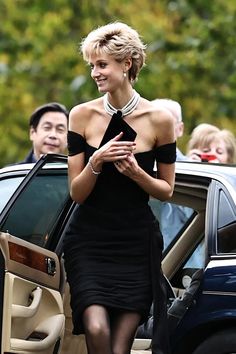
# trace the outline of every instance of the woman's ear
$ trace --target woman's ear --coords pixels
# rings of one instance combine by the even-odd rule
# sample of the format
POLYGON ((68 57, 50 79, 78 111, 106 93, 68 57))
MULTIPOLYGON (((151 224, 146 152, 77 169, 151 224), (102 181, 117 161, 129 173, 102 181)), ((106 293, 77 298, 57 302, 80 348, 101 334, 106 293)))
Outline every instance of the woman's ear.
POLYGON ((132 59, 133 58, 129 57, 127 58, 126 58, 124 62, 125 66, 125 70, 128 71, 129 71, 129 70, 132 66, 132 59))

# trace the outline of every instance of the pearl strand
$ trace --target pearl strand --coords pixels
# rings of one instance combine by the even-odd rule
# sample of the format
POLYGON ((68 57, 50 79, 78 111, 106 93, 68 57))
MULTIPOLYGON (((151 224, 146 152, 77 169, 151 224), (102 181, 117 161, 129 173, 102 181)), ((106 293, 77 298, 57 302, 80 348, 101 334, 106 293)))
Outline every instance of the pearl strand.
POLYGON ((108 96, 107 92, 104 96, 104 108, 106 112, 110 115, 112 115, 118 111, 120 111, 122 112, 122 116, 125 116, 131 114, 137 107, 139 103, 140 99, 140 94, 133 90, 133 95, 126 105, 122 108, 121 109, 117 109, 111 105, 109 101, 108 100, 108 96))

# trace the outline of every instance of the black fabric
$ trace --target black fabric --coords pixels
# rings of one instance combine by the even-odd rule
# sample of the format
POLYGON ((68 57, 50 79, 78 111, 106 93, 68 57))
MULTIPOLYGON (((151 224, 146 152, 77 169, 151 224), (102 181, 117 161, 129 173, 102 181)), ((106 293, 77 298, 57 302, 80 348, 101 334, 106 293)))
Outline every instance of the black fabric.
MULTIPOLYGON (((168 327, 170 335, 174 331, 178 324, 192 304, 195 296, 200 287, 203 273, 203 269, 198 269, 194 274, 192 278, 191 282, 189 286, 185 291, 182 296, 177 297, 173 299, 171 304, 168 309, 168 327)), ((153 310, 151 313, 147 321, 141 325, 138 329, 136 337, 139 338, 145 338, 152 339, 153 335, 153 310)))
POLYGON ((67 136, 68 150, 68 154, 69 156, 73 156, 85 151, 85 147, 86 143, 84 137, 81 135, 73 131, 68 131, 67 136))
POLYGON ((123 132, 123 134, 120 140, 125 141, 134 141, 136 137, 137 134, 135 130, 123 119, 122 120, 122 115, 121 111, 116 112, 118 113, 114 113, 106 130, 102 140, 100 146, 102 146, 107 142, 112 139, 121 132, 123 132))
MULTIPOLYGON (((126 209, 118 214, 111 212, 89 207, 90 206, 82 205, 77 209, 68 232, 64 241, 64 248, 65 268, 67 272, 67 276, 71 291, 71 304, 73 312, 74 330, 74 334, 80 333, 83 329, 81 321, 81 315, 84 308, 91 304, 96 303, 104 305, 108 308, 134 310, 140 312, 143 322, 147 318, 152 301, 152 296, 150 272, 150 244, 153 231, 152 232, 153 217, 148 207, 130 211, 126 209), (76 220, 80 220, 79 226, 76 220)), ((160 236, 160 244, 162 244, 161 234, 160 236)))
POLYGON ((176 160, 176 142, 173 142, 173 143, 162 145, 156 148, 155 151, 155 157, 157 161, 158 162, 170 164, 174 163, 176 160))
MULTIPOLYGON (((149 195, 134 182, 117 171, 113 163, 105 163, 92 192, 83 204, 77 207, 65 236, 64 241, 64 256, 67 279, 70 285, 73 328, 73 334, 83 333, 82 314, 85 308, 92 304, 101 304, 110 310, 111 317, 118 310, 128 310, 140 312, 142 323, 148 319, 151 305, 154 299, 154 312, 159 318, 154 330, 153 353, 160 353, 169 354, 169 349, 166 319, 166 303, 161 264, 163 245, 163 238, 160 232, 158 222, 155 218, 148 204, 149 195)), ((152 150, 135 154, 138 163, 148 174, 152 175, 154 165, 155 151, 152 150)), ((85 164, 96 149, 85 142, 85 164)), ((74 153, 79 150, 73 149, 74 153)))
POLYGON ((202 279, 203 273, 203 269, 199 269, 193 274, 192 279, 190 284, 181 297, 177 297, 173 302, 171 306, 168 311, 168 316, 169 330, 171 334, 192 304, 195 296, 200 287, 202 279))
POLYGON ((37 161, 33 152, 33 150, 30 150, 30 151, 23 161, 22 161, 17 164, 31 163, 35 163, 37 161))

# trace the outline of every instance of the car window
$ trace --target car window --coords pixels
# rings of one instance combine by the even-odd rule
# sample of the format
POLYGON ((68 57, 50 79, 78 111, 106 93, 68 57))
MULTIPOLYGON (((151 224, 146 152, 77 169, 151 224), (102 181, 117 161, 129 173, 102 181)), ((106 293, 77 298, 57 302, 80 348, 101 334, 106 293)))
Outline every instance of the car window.
POLYGON ((184 263, 183 268, 184 269, 188 268, 197 269, 203 268, 205 264, 205 239, 203 238, 199 244, 196 247, 193 252, 189 257, 187 261, 184 263))
POLYGON ((218 215, 217 234, 217 253, 236 253, 236 211, 231 203, 230 199, 223 190, 220 190, 219 201, 218 215))
POLYGON ((0 212, 2 211, 8 201, 19 185, 23 179, 25 177, 13 177, 11 178, 7 178, 0 180, 0 212))
POLYGON ((164 241, 164 250, 166 250, 169 246, 179 234, 181 232, 186 228, 192 218, 193 214, 194 214, 194 210, 188 207, 168 202, 162 202, 154 198, 150 198, 149 204, 150 204, 152 210, 160 224, 160 229, 162 233, 164 241))
POLYGON ((14 204, 1 227, 1 231, 8 232, 13 235, 32 243, 45 247, 46 243, 48 242, 56 221, 64 207, 69 197, 67 174, 67 169, 43 169, 35 176, 30 181, 26 187, 22 192, 14 204))
POLYGON ((203 234, 201 239, 197 244, 192 251, 184 261, 181 266, 175 274, 171 281, 172 286, 179 289, 185 289, 190 285, 192 277, 195 273, 197 270, 202 269, 205 267, 205 239, 203 234))

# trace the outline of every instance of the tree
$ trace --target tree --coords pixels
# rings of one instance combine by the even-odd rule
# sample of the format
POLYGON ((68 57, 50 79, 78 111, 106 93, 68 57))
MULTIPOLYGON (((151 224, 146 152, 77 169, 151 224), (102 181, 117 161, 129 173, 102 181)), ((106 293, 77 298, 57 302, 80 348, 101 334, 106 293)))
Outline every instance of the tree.
POLYGON ((84 63, 79 51, 79 42, 93 28, 111 21, 120 20, 129 24, 138 30, 147 46, 147 64, 141 73, 135 88, 148 99, 159 97, 171 97, 182 104, 187 136, 182 141, 183 150, 190 132, 198 123, 206 121, 231 130, 236 134, 235 110, 236 82, 235 59, 236 55, 236 2, 219 0, 208 2, 201 0, 151 1, 133 0, 133 2, 109 0, 56 0, 49 2, 38 0, 0 0, 0 20, 2 25, 0 29, 0 131, 1 135, 0 156, 0 166, 22 159, 31 145, 28 138, 28 120, 32 112, 38 105, 51 101, 63 102, 69 109, 76 104, 98 96, 96 85, 91 81, 89 68, 84 63))

